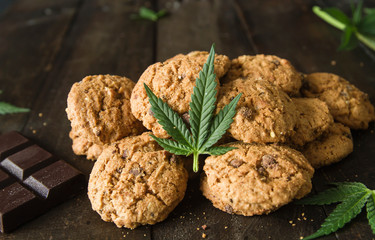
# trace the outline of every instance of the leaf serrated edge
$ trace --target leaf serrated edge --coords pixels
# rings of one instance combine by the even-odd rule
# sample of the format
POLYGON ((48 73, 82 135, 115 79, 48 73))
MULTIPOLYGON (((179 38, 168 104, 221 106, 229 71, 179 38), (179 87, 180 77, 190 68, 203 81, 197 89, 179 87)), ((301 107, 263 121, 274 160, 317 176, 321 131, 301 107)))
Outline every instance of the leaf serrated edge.
POLYGON ((227 105, 222 109, 219 112, 215 117, 211 126, 210 133, 202 147, 204 149, 206 149, 210 147, 214 144, 224 135, 226 131, 230 126, 233 121, 233 118, 236 113, 235 109, 236 109, 237 104, 242 94, 243 93, 240 93, 227 105))
POLYGON ((356 217, 361 211, 371 193, 370 194, 370 189, 362 194, 358 194, 347 199, 341 203, 337 205, 337 207, 331 212, 317 231, 311 235, 308 236, 302 239, 304 240, 308 240, 327 235, 336 231, 341 228, 352 219, 356 217), (352 205, 351 201, 355 201, 352 205), (339 217, 339 220, 334 220, 339 217))
POLYGON ((191 149, 193 148, 192 143, 191 136, 188 129, 179 115, 169 107, 169 105, 156 96, 148 86, 144 82, 144 87, 148 96, 151 105, 151 109, 154 113, 156 118, 158 119, 158 123, 162 126, 173 139, 190 148, 191 149))
POLYGON ((174 154, 179 155, 184 155, 186 156, 191 154, 191 149, 175 141, 168 139, 157 138, 157 137, 151 134, 149 135, 162 147, 166 150, 174 154))
POLYGON ((368 198, 366 206, 367 216, 369 223, 370 226, 374 234, 375 234, 375 190, 372 190, 371 196, 368 198))

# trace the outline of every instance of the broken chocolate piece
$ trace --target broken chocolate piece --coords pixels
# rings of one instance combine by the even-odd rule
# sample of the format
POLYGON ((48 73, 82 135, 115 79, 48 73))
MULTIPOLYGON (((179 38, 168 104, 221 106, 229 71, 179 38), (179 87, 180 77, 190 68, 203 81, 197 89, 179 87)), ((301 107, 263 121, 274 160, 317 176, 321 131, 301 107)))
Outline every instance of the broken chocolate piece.
POLYGON ((0 136, 0 231, 4 233, 12 231, 20 225, 42 214, 54 206, 62 202, 75 195, 85 187, 85 176, 63 160, 55 161, 56 158, 50 153, 36 145, 32 145, 31 141, 16 132, 11 132, 0 136))

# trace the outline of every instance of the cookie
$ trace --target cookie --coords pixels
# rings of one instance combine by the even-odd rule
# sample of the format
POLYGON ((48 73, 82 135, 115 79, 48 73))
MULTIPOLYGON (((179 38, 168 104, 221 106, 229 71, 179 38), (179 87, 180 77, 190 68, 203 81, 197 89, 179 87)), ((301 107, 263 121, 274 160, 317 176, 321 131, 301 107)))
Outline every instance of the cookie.
MULTIPOLYGON (((153 91, 155 95, 159 97, 164 101, 175 111, 182 116, 188 114, 190 106, 189 105, 197 77, 202 69, 202 62, 205 54, 200 52, 192 54, 192 56, 179 55, 162 63, 156 63, 148 67, 142 75, 133 90, 131 98, 131 108, 132 112, 137 119, 141 120, 146 128, 152 131, 155 136, 162 138, 167 138, 169 137, 167 133, 157 121, 153 114, 144 86, 145 84, 153 91)), ((215 59, 215 73, 217 70, 217 77, 220 77, 222 67, 218 67, 222 65, 220 64, 228 58, 219 54, 215 59)))
POLYGON ((314 97, 326 102, 332 115, 336 121, 340 122, 353 129, 367 129, 370 122, 375 120, 375 116, 374 107, 369 100, 368 96, 353 85, 343 78, 337 75, 329 73, 314 73, 306 75, 303 87, 301 90, 302 94, 307 97, 314 97))
POLYGON ((267 214, 296 199, 301 198, 310 192, 312 187, 311 180, 314 170, 305 158, 301 153, 285 146, 258 144, 248 144, 239 142, 228 144, 230 146, 238 148, 223 155, 217 156, 211 156, 207 158, 203 169, 205 173, 201 181, 201 190, 204 196, 210 200, 215 207, 230 214, 236 214, 248 216, 256 215, 267 214))
POLYGON ((73 152, 77 155, 86 155, 87 160, 96 160, 102 152, 103 148, 103 144, 94 144, 94 143, 87 140, 82 134, 83 133, 78 130, 72 129, 69 134, 69 136, 72 140, 72 146, 73 152))
POLYGON ((233 138, 249 143, 254 142, 264 143, 285 142, 294 131, 294 127, 297 121, 296 114, 296 108, 290 97, 279 88, 264 80, 238 79, 225 84, 221 87, 218 97, 217 112, 221 109, 240 93, 243 93, 237 105, 236 114, 233 119, 233 122, 228 130, 233 138))
POLYGON ((303 148, 302 152, 306 158, 315 169, 335 163, 340 161, 343 159, 353 151, 353 142, 351 133, 349 128, 339 123, 334 123, 321 137, 312 142, 308 144, 303 148))
POLYGON ((329 111, 328 107, 326 103, 316 98, 292 98, 293 101, 297 109, 297 113, 298 119, 297 123, 295 127, 295 133, 291 137, 291 141, 293 144, 301 146, 307 143, 312 141, 318 137, 324 132, 328 129, 333 122, 333 118, 329 111))
POLYGON ((146 133, 139 136, 125 138, 105 148, 95 164, 89 178, 88 194, 93 210, 97 211, 103 220, 114 222, 118 227, 135 228, 140 225, 153 224, 164 220, 183 198, 186 190, 188 176, 179 157, 159 149, 156 143, 146 133))
POLYGON ((135 84, 129 79, 125 77, 105 75, 86 76, 82 81, 74 84, 69 92, 66 111, 72 127, 82 132, 82 136, 89 142, 100 144, 107 144, 131 135, 136 135, 144 131, 142 124, 131 114, 130 103, 131 92, 135 84))
POLYGON ((299 90, 302 84, 302 75, 297 71, 295 69, 288 60, 280 58, 276 56, 270 55, 264 55, 262 54, 254 56, 244 55, 232 60, 231 66, 226 76, 222 81, 222 83, 226 83, 233 80, 240 78, 255 79, 261 79, 266 80, 279 87, 288 94, 295 96, 299 94, 299 90))

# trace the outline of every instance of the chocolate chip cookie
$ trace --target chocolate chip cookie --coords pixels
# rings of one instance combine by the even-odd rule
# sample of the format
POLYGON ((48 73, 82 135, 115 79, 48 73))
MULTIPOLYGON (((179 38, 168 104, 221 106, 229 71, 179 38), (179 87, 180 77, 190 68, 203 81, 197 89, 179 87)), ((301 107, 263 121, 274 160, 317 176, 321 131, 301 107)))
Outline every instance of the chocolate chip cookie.
POLYGON ((201 181, 201 188, 203 195, 211 201, 215 207, 230 214, 236 214, 248 216, 264 214, 267 214, 296 199, 301 198, 310 192, 312 187, 311 180, 314 170, 305 158, 301 153, 285 146, 258 144, 249 144, 237 142, 227 145, 238 148, 223 155, 217 156, 211 156, 207 158, 203 169, 205 173, 201 181))
POLYGON ((261 79, 266 80, 270 82, 279 87, 288 94, 294 96, 299 94, 299 90, 302 84, 302 75, 297 71, 295 69, 288 60, 280 58, 276 56, 270 55, 264 55, 263 54, 254 56, 244 55, 232 60, 231 66, 226 76, 222 81, 224 83, 240 78, 255 79, 261 79))
POLYGON ((289 96, 280 89, 267 81, 263 80, 244 79, 240 78, 223 85, 220 89, 218 97, 217 112, 221 109, 240 93, 243 93, 237 105, 236 114, 233 119, 233 122, 228 130, 233 138, 249 143, 254 142, 266 143, 279 142, 285 142, 294 132, 294 127, 297 121, 296 114, 297 110, 289 96))
MULTIPOLYGON (((131 98, 131 108, 132 112, 137 119, 141 120, 146 128, 152 131, 155 136, 162 138, 167 138, 169 137, 167 133, 157 121, 152 110, 144 87, 144 83, 153 91, 155 95, 159 97, 164 101, 175 111, 182 116, 183 115, 188 113, 189 109, 189 105, 195 84, 196 79, 202 69, 202 64, 206 53, 195 52, 190 55, 179 55, 162 63, 156 63, 148 67, 142 75, 133 90, 131 98)), ((215 71, 218 77, 223 74, 226 58, 229 65, 229 60, 226 56, 217 55, 215 62, 215 71)))
POLYGON ((183 198, 186 190, 188 175, 179 157, 161 149, 148 135, 150 133, 145 133, 139 136, 125 138, 105 148, 95 164, 91 173, 88 188, 88 195, 92 205, 93 210, 97 211, 103 220, 113 222, 119 227, 134 228, 140 225, 153 224, 164 220, 183 198))
POLYGON ((292 98, 294 103, 297 108, 297 113, 298 119, 297 123, 295 127, 295 133, 291 137, 291 141, 293 144, 301 146, 307 143, 312 141, 318 137, 324 132, 328 129, 333 122, 333 118, 329 111, 328 107, 326 103, 316 98, 292 98))
POLYGON ((303 148, 302 152, 306 158, 314 168, 318 168, 332 164, 340 161, 343 159, 353 151, 353 142, 350 130, 349 128, 340 123, 333 123, 330 127, 323 135, 314 141, 308 144, 303 148))
MULTIPOLYGON (((125 77, 105 75, 86 76, 83 80, 73 85, 69 94, 67 102, 68 106, 66 111, 72 127, 73 131, 79 131, 79 133, 73 133, 70 137, 78 135, 81 140, 75 140, 76 145, 98 144, 99 145, 108 144, 127 136, 136 135, 144 131, 142 124, 132 115, 130 107, 130 98, 131 92, 135 84, 129 79, 125 77), (80 142, 85 141, 85 143, 80 142)), ((77 145, 75 149, 79 152, 77 145)))
POLYGON ((369 100, 368 96, 353 85, 343 78, 337 75, 329 73, 313 73, 306 76, 303 87, 301 90, 302 94, 307 97, 315 97, 327 103, 330 111, 335 120, 342 123, 347 126, 354 129, 368 129, 368 123, 375 120, 375 116, 374 107, 369 100))

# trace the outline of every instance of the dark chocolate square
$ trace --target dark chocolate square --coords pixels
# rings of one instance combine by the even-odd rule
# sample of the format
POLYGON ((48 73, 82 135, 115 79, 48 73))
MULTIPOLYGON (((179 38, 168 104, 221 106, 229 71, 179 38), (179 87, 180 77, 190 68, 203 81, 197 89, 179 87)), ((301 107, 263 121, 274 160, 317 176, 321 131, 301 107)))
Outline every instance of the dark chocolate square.
POLYGON ((42 206, 39 199, 31 192, 18 183, 15 183, 11 185, 0 190, 0 203, 1 201, 0 210, 0 230, 3 232, 8 232, 12 230, 24 222, 29 220, 34 217, 36 213, 41 211, 42 206))
POLYGON ((4 168, 10 173, 18 178, 18 179, 23 180, 29 176, 36 171, 50 164, 53 160, 53 155, 36 145, 31 146, 26 148, 8 157, 0 163, 0 165, 4 168))
POLYGON ((15 181, 14 178, 13 178, 8 174, 0 169, 0 189, 4 188, 9 185, 15 181))
POLYGON ((0 136, 0 162, 5 158, 10 155, 32 144, 31 143, 27 138, 26 138, 20 134, 14 131, 12 131, 0 136))
POLYGON ((34 190, 37 194, 46 199, 48 198, 49 201, 54 201, 57 199, 66 198, 75 193, 84 187, 84 178, 83 174, 78 171, 64 161, 60 160, 40 170, 33 174, 24 181, 24 184, 34 190))

